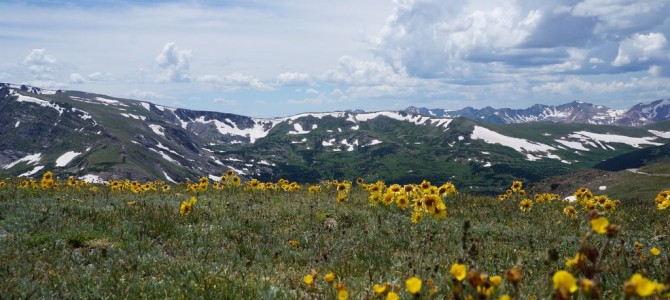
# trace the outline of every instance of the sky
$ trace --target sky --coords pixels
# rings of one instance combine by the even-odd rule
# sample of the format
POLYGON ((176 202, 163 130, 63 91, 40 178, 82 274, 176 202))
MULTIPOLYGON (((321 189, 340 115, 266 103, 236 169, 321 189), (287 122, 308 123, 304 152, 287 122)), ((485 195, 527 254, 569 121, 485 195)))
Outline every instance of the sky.
POLYGON ((620 109, 670 96, 670 0, 402 0, 291 0, 181 1, 43 0, 24 1, 2 0, 0 12, 0 81, 52 89, 78 90, 146 101, 173 107, 232 113, 256 117, 281 117, 299 113, 359 109, 368 111, 404 109, 409 106, 449 109, 495 107, 524 108, 534 104, 561 104, 578 100, 620 109))

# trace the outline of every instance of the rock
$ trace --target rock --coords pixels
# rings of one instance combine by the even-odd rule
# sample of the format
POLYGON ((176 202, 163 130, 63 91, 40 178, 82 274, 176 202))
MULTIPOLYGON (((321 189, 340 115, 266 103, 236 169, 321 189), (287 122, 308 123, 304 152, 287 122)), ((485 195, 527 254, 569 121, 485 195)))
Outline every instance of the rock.
POLYGON ((3 238, 9 237, 10 235, 10 233, 3 228, 0 228, 0 239, 3 238))

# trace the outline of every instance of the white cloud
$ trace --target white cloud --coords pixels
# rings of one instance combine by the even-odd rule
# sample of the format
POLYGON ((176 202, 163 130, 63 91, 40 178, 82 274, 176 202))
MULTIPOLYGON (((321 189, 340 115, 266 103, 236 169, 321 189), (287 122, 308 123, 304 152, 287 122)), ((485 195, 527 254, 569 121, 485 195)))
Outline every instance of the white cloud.
POLYGON ((3 81, 8 81, 12 78, 14 77, 10 74, 6 72, 0 72, 0 80, 3 81))
POLYGON ((658 59, 666 61, 670 61, 670 58, 667 53, 667 47, 668 43, 664 33, 653 32, 646 35, 637 33, 629 38, 622 41, 619 46, 618 53, 615 59, 612 63, 613 66, 623 66, 635 63, 642 63, 654 59, 658 59))
POLYGON ((397 70, 406 71, 409 75, 427 78, 440 77, 450 74, 462 74, 468 67, 465 61, 493 61, 504 60, 507 51, 521 44, 532 32, 542 18, 542 13, 536 9, 524 10, 512 0, 491 2, 475 1, 410 1, 396 2, 396 7, 392 15, 388 17, 386 24, 374 40, 376 52, 397 70))
POLYGON ((281 86, 296 85, 305 85, 310 83, 311 79, 310 75, 305 73, 289 72, 285 72, 277 76, 277 84, 281 86))
POLYGON ((60 89, 68 85, 64 84, 66 83, 55 81, 56 80, 44 79, 36 79, 31 81, 27 84, 29 84, 33 86, 42 88, 55 90, 56 89, 60 89))
POLYGON ((540 94, 558 94, 567 95, 585 92, 589 93, 602 94, 622 93, 637 90, 657 90, 666 87, 670 84, 670 80, 666 78, 658 78, 646 77, 638 78, 634 77, 624 81, 620 80, 602 81, 590 81, 574 76, 563 81, 549 82, 532 88, 532 92, 540 94))
POLYGON ((231 105, 229 106, 236 105, 237 105, 237 101, 229 99, 221 98, 214 98, 212 101, 212 103, 218 104, 231 105))
POLYGON ((73 84, 81 84, 86 82, 85 78, 81 75, 77 73, 71 73, 69 78, 69 82, 73 84))
POLYGON ((607 105, 614 99, 643 99, 650 94, 669 90, 659 84, 670 75, 667 41, 659 40, 670 37, 670 1, 656 0, 501 0, 399 0, 343 1, 331 2, 297 0, 293 1, 236 1, 223 5, 207 1, 192 5, 185 2, 165 1, 137 4, 129 2, 111 9, 111 1, 92 6, 78 2, 41 6, 29 1, 7 3, 8 11, 22 11, 4 16, 0 35, 6 36, 0 48, 0 71, 11 75, 11 81, 50 88, 62 88, 62 82, 83 82, 76 88, 96 93, 124 96, 129 92, 139 98, 182 99, 184 106, 205 110, 217 110, 227 99, 236 99, 240 111, 266 110, 263 114, 276 116, 308 109, 385 108, 398 99, 406 100, 408 104, 442 103, 456 109, 462 104, 477 107, 489 105, 519 107, 537 101, 558 103, 576 98, 607 105), (288 100, 294 102, 319 103, 323 106, 285 108, 288 100), (647 76, 655 85, 632 80, 647 76), (129 21, 119 25, 118 15, 125 15, 129 21), (253 102, 260 98, 269 104, 260 106, 253 102), (183 82, 179 84, 155 85, 158 82, 183 82))
POLYGON ((113 75, 109 72, 105 73, 99 72, 94 72, 89 74, 88 74, 87 78, 91 81, 107 81, 111 79, 111 75, 113 75))
POLYGON ((158 78, 158 82, 183 82, 190 81, 190 59, 192 55, 192 50, 180 50, 174 42, 167 42, 164 46, 161 52, 156 56, 155 61, 164 71, 158 78))
POLYGON ((245 75, 238 73, 234 73, 223 77, 216 75, 211 75, 211 74, 199 76, 197 79, 198 82, 210 85, 214 87, 233 91, 242 89, 261 90, 272 90, 272 87, 262 82, 258 79, 252 76, 245 75))
POLYGON ((573 7, 572 14, 576 16, 593 17, 599 22, 595 30, 598 33, 619 33, 623 30, 641 30, 657 24, 661 24, 668 16, 667 12, 670 7, 668 1, 648 0, 638 0, 634 1, 628 0, 584 0, 573 7))
POLYGON ((596 57, 592 57, 589 59, 589 63, 592 64, 600 64, 605 63, 603 62, 605 61, 600 58, 596 57))
POLYGON ((46 54, 46 49, 32 49, 30 53, 24 58, 23 63, 27 65, 52 65, 58 62, 52 55, 46 54))
POLYGON ((127 96, 133 99, 142 100, 158 100, 165 99, 167 98, 163 95, 151 91, 147 91, 135 89, 127 93, 127 96))
POLYGON ((32 74, 34 80, 39 80, 44 81, 49 80, 53 80, 53 66, 59 62, 52 55, 46 54, 46 49, 32 49, 30 53, 24 57, 23 63, 28 67, 28 71, 32 74))
POLYGON ((387 83, 396 83, 402 80, 403 76, 395 72, 391 66, 383 62, 357 60, 349 56, 343 56, 338 61, 336 69, 332 69, 325 72, 320 78, 326 81, 337 83, 356 85, 377 85, 387 83))
POLYGON ((330 103, 335 103, 335 101, 326 97, 322 96, 317 97, 301 99, 291 99, 287 100, 286 104, 297 105, 318 105, 330 103))

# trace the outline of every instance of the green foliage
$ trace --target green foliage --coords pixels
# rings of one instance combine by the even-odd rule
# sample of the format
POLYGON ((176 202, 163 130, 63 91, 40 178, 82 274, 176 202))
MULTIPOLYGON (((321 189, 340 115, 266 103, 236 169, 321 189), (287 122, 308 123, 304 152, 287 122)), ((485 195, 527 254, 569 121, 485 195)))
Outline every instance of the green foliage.
MULTIPOLYGON (((100 192, 66 190, 59 192, 29 194, 6 187, 0 190, 0 195, 15 195, 0 198, 0 226, 11 234, 0 239, 0 298, 187 298, 262 299, 334 298, 333 286, 323 281, 323 275, 331 271, 345 284, 352 298, 373 297, 372 284, 387 282, 402 285, 407 278, 414 276, 435 282, 438 298, 449 296, 453 287, 449 267, 456 262, 465 263, 469 269, 500 276, 514 266, 521 266, 523 275, 518 298, 549 298, 551 294, 551 273, 566 268, 564 260, 574 257, 590 228, 586 213, 580 210, 578 218, 572 219, 563 214, 564 202, 536 203, 530 212, 521 212, 517 199, 502 200, 463 193, 446 198, 447 218, 440 220, 427 219, 418 224, 410 224, 411 208, 369 204, 366 192, 355 186, 345 203, 337 204, 333 189, 311 195, 304 192, 262 192, 237 189, 215 190, 197 194, 198 201, 189 215, 179 215, 179 203, 192 197, 180 186, 173 186, 170 193, 147 192, 138 194, 110 192, 103 185, 100 192), (313 270, 319 273, 312 289, 307 289, 301 279, 313 270)), ((670 250, 670 244, 665 236, 668 224, 668 212, 655 210, 652 198, 643 203, 623 203, 606 217, 620 228, 620 232, 609 244, 608 253, 601 253, 598 275, 602 291, 608 298, 622 296, 622 285, 633 273, 645 271, 648 278, 665 281, 670 270, 660 257, 649 256, 648 249, 658 247, 665 256, 670 250), (642 249, 633 246, 634 241, 643 243, 642 249)), ((591 236, 589 247, 603 247, 609 240, 603 236, 591 236)), ((515 291, 506 283, 495 291, 496 296, 515 291)))

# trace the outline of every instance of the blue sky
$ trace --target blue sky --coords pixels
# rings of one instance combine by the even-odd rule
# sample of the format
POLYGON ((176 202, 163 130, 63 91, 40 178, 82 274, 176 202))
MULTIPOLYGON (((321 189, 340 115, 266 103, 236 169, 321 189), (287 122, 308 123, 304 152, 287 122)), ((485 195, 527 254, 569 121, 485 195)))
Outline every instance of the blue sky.
POLYGON ((621 108, 670 96, 670 1, 662 0, 518 0, 415 1, 411 0, 269 1, 3 1, 0 19, 0 82, 26 83, 45 88, 79 90, 148 101, 174 107, 227 112, 259 117, 285 116, 297 113, 351 109, 379 110, 402 109, 410 105, 450 109, 487 106, 521 108, 537 103, 559 104, 577 100, 621 108))

